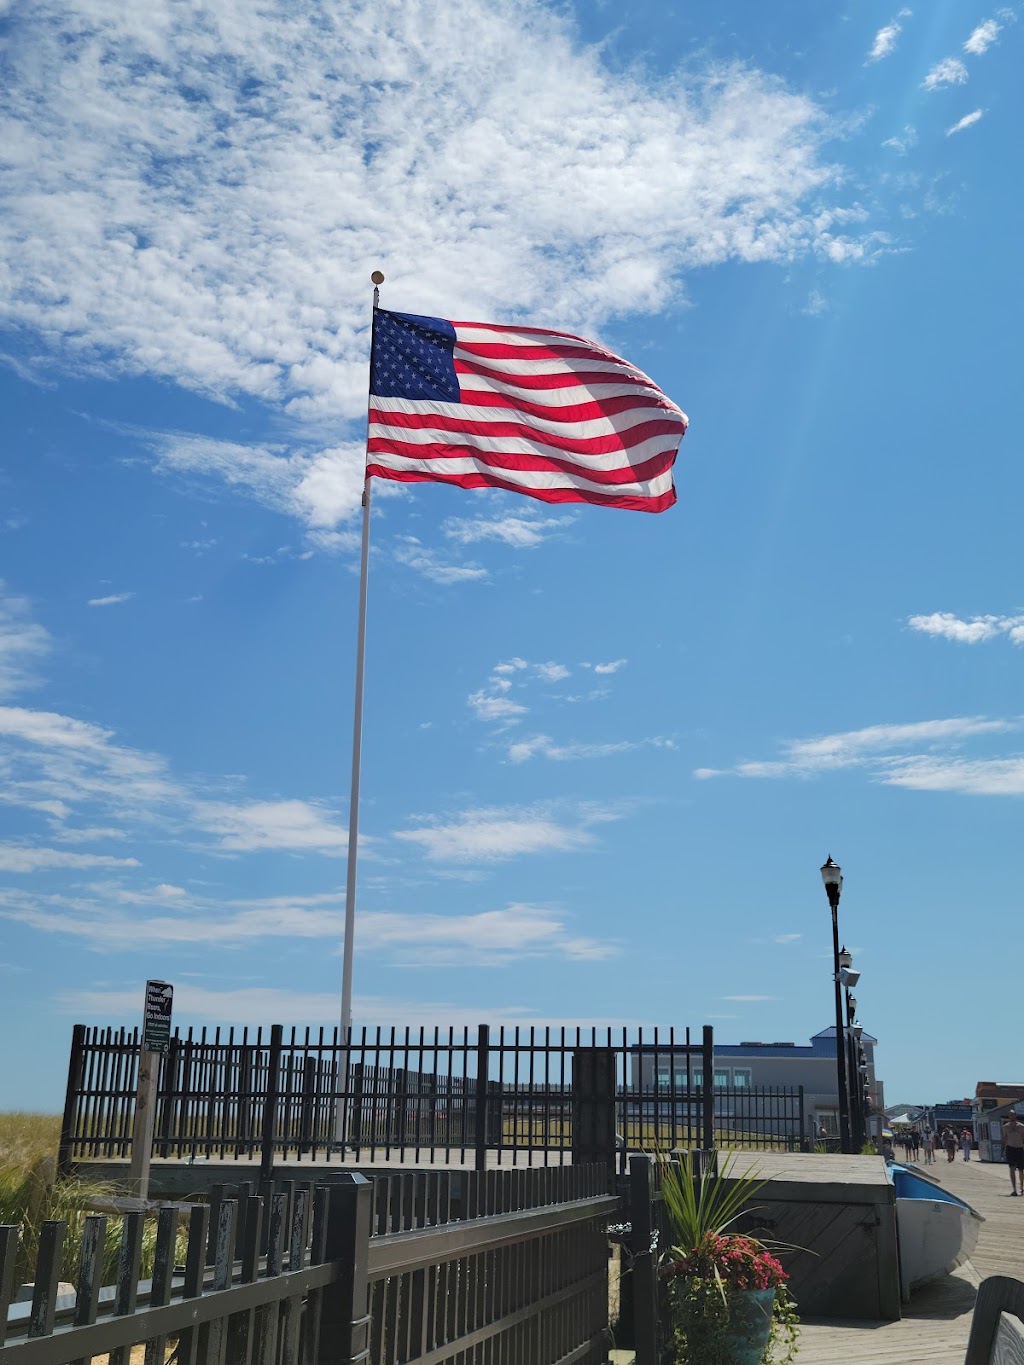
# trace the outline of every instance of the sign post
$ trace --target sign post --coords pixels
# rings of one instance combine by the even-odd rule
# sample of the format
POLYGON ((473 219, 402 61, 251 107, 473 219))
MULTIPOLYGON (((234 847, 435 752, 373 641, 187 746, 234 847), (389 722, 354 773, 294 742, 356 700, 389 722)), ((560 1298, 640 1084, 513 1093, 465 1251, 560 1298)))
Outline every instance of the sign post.
POLYGON ((140 1199, 147 1199, 155 1120, 159 1056, 166 1055, 169 1046, 173 993, 172 984, 150 979, 146 984, 142 1034, 139 1059, 138 1079, 129 1176, 132 1189, 140 1199))

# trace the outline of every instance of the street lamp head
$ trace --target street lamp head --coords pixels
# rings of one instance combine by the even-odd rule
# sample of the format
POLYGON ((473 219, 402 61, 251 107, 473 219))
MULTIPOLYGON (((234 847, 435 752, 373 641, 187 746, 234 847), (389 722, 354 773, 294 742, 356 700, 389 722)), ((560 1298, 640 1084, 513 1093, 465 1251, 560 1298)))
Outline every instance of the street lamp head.
POLYGON ((855 1038, 859 1040, 863 1034, 863 1026, 855 1022, 852 1026, 852 1031, 855 1038))
POLYGON ((856 1015, 857 1002, 855 997, 851 995, 848 1000, 851 1017, 856 1015))
POLYGON ((843 880, 840 867, 829 856, 820 870, 830 904, 834 910, 838 906, 843 880))
POLYGON ((848 951, 844 945, 840 951, 838 959, 839 965, 841 969, 850 969, 852 966, 852 954, 848 951))

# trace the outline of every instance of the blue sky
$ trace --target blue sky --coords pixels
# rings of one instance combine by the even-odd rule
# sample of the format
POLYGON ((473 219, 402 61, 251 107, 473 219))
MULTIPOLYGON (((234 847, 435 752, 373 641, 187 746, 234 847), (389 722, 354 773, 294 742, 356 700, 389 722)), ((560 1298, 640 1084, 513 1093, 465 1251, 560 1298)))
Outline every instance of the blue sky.
POLYGON ((1018 842, 1024 751, 1019 703, 1024 617, 1019 581, 1020 161, 1022 27, 1017 10, 959 3, 733 4, 305 3, 110 6, 102 0, 0 0, 3 215, 0 258, 0 1028, 27 1045, 4 1048, 0 1107, 58 1108, 72 1023, 135 1023, 148 975, 173 980, 181 1024, 335 1023, 338 1012, 371 269, 385 270, 383 304, 399 310, 582 330, 642 366, 689 415, 673 509, 661 516, 546 505, 511 494, 380 484, 374 501, 356 986, 356 1023, 713 1023, 721 1041, 805 1039, 831 1021, 830 923, 817 869, 830 852, 846 871, 841 930, 864 974, 857 995, 892 1099, 933 1100, 971 1093, 978 1078, 1018 1079, 1018 842))

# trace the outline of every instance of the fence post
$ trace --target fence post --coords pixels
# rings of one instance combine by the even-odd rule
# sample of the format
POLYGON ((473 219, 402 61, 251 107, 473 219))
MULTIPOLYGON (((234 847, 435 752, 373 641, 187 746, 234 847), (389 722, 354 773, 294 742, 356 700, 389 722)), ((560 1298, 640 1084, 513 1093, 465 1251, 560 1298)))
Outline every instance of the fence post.
POLYGON ((372 1183, 359 1173, 344 1173, 329 1190, 324 1261, 338 1261, 343 1269, 340 1279, 324 1289, 321 1302, 320 1329, 316 1360, 318 1365, 353 1365, 366 1359, 369 1341, 368 1284, 368 1267, 372 1204, 372 1183))
POLYGON ((486 1168, 487 1142, 488 1135, 487 1126, 489 1062, 489 1025, 481 1023, 478 1027, 477 1058, 477 1072, 475 1090, 475 1169, 483 1172, 486 1168))
POLYGON ((802 1084, 799 1088, 799 1116, 798 1139, 799 1150, 803 1150, 803 1141, 806 1135, 805 1122, 805 1113, 804 1088, 802 1084))
POLYGON ((713 1027, 704 1024, 702 1035, 702 1059, 703 1075, 702 1098, 703 1102, 702 1111, 703 1126, 702 1139, 702 1148, 709 1150, 715 1147, 715 1105, 714 1070, 713 1027))
POLYGON ((261 1161, 261 1180, 271 1180, 273 1175, 275 1130, 278 1104, 281 1055, 283 1039, 283 1026, 275 1023, 271 1028, 271 1037, 268 1064, 268 1077, 264 1108, 261 1161))
POLYGON ((62 1121, 58 1160, 58 1173, 62 1176, 69 1174, 74 1140, 74 1134, 77 1112, 78 1093, 81 1087, 84 1058, 85 1025, 76 1024, 73 1029, 71 1052, 69 1062, 65 1104, 62 1121))
POLYGON ((653 1219, 652 1215, 650 1158, 645 1155, 630 1155, 629 1195, 633 1289, 633 1316, 635 1365, 658 1365, 658 1304, 656 1255, 652 1247, 653 1219))
POLYGON ((599 1047, 574 1048, 572 1064, 572 1163, 600 1163, 607 1166, 610 1180, 615 1174, 615 1139, 616 1059, 614 1049, 599 1047))

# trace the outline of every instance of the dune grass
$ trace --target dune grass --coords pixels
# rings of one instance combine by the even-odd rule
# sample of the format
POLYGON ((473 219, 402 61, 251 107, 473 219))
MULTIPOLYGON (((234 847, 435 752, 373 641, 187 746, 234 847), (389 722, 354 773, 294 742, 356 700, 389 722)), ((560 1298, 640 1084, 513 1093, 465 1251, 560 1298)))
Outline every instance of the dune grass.
MULTIPOLYGON (((19 1226, 20 1248, 15 1274, 17 1283, 32 1281, 42 1226, 46 1220, 59 1220, 67 1224, 63 1250, 60 1279, 75 1283, 85 1219, 97 1202, 120 1192, 115 1185, 77 1175, 57 1177, 56 1162, 60 1132, 60 1117, 25 1113, 0 1113, 0 1223, 19 1226)), ((109 1215, 104 1246, 102 1281, 106 1285, 114 1282, 124 1219, 109 1215)), ((143 1241, 142 1276, 151 1275, 156 1233, 156 1219, 147 1219, 143 1241)))

